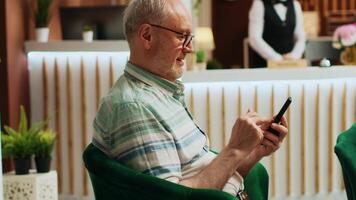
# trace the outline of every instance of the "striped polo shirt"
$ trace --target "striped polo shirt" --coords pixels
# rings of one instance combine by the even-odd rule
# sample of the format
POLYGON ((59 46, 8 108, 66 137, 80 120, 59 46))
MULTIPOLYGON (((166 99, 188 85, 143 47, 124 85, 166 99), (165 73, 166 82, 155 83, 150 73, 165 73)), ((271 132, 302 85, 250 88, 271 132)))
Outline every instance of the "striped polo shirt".
MULTIPOLYGON (((102 98, 95 118, 93 123, 94 131, 92 143, 108 155, 126 166, 135 170, 177 183, 181 180, 191 177, 200 171, 214 159, 215 155, 208 150, 208 140, 206 135, 194 122, 191 115, 186 107, 184 99, 184 85, 179 81, 171 82, 162 78, 134 65, 127 63, 124 73, 118 80, 108 94, 102 98)), ((239 177, 229 181, 230 189, 225 190, 234 194, 242 184, 242 179, 239 177)))

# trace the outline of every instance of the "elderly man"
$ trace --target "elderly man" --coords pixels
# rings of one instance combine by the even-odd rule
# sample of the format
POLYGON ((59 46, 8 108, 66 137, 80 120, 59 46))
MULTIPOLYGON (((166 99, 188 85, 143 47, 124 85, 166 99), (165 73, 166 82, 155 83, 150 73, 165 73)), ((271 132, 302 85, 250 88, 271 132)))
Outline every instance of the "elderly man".
POLYGON ((195 124, 188 110, 184 101, 183 85, 178 79, 182 76, 185 56, 192 51, 192 30, 191 19, 188 11, 180 0, 132 0, 125 13, 124 20, 125 33, 128 41, 131 53, 123 75, 117 81, 108 95, 103 98, 93 124, 95 131, 93 138, 93 144, 111 157, 131 168, 179 184, 195 188, 206 188, 221 189, 234 195, 243 192, 243 179, 258 160, 277 150, 288 131, 285 118, 282 119, 282 124, 272 124, 272 118, 266 119, 259 117, 257 113, 250 111, 236 120, 228 145, 217 155, 209 151, 207 135, 195 124), (270 127, 280 133, 278 137, 266 130, 270 127))

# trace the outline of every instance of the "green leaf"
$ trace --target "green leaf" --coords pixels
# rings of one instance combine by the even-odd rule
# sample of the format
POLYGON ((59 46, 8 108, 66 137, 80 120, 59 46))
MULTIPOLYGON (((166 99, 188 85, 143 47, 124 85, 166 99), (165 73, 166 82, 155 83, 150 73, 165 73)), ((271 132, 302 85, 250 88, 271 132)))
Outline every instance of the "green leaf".
POLYGON ((20 134, 19 133, 10 127, 6 126, 4 126, 5 131, 10 135, 16 134, 20 134))
POLYGON ((49 121, 47 118, 45 121, 40 121, 33 124, 28 131, 29 134, 36 134, 42 130, 47 125, 49 121))
POLYGON ((56 138, 56 136, 54 132, 52 130, 48 129, 49 130, 45 130, 38 133, 35 138, 35 147, 34 152, 37 157, 50 157, 53 150, 56 138))
POLYGON ((207 68, 208 70, 215 69, 223 69, 223 65, 217 60, 215 59, 211 59, 213 60, 209 60, 207 63, 207 68))
POLYGON ((20 110, 20 122, 18 131, 19 133, 23 133, 27 132, 28 127, 27 123, 27 119, 24 107, 21 104, 20 108, 21 112, 20 110))
POLYGON ((196 60, 199 64, 200 63, 205 61, 205 56, 206 58, 205 52, 201 50, 200 50, 196 52, 196 60))
POLYGON ((37 0, 37 8, 35 12, 35 21, 36 27, 47 27, 48 25, 49 19, 51 18, 50 11, 50 7, 52 3, 53 0, 37 0))
MULTIPOLYGON (((20 109, 21 110, 20 117, 19 127, 18 131, 17 131, 10 127, 6 126, 4 128, 7 134, 8 135, 2 134, 1 143, 3 146, 3 153, 4 157, 10 156, 16 158, 27 158, 31 157, 34 153, 36 148, 36 143, 37 139, 36 139, 45 126, 49 121, 49 117, 45 120, 34 123, 32 126, 28 127, 27 117, 26 116, 25 110, 22 105, 20 109)), ((55 135, 51 132, 52 135, 45 137, 46 145, 46 149, 42 152, 51 152, 53 148, 54 141, 55 135)))

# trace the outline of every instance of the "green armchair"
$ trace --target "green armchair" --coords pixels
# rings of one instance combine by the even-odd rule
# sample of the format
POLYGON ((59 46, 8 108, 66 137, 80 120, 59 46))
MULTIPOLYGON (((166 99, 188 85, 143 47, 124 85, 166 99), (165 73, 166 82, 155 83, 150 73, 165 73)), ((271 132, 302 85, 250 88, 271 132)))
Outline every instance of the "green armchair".
POLYGON ((340 162, 342 169, 348 200, 356 200, 356 123, 354 123, 351 128, 340 134, 337 139, 337 143, 334 149, 335 152, 340 162))
MULTIPOLYGON (((223 191, 210 189, 195 189, 187 187, 135 171, 124 166, 118 162, 108 157, 92 144, 89 144, 83 154, 84 163, 89 173, 93 188, 96 200, 168 200, 202 200, 236 200, 237 198, 223 191)), ((245 183, 246 192, 248 193, 251 200, 261 200, 268 199, 268 175, 266 170, 262 165, 258 163, 246 178, 245 183)))

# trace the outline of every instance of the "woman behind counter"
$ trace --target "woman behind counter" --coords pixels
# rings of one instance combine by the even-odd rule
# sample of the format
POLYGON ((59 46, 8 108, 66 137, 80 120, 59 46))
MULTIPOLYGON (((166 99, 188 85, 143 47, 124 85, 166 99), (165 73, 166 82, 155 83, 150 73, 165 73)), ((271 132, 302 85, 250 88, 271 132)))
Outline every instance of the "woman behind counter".
POLYGON ((264 67, 268 66, 266 60, 280 61, 286 59, 299 59, 302 57, 305 47, 305 35, 303 23, 303 18, 301 6, 299 2, 295 0, 254 0, 249 15, 249 42, 253 50, 256 52, 250 65, 255 68, 264 67))

